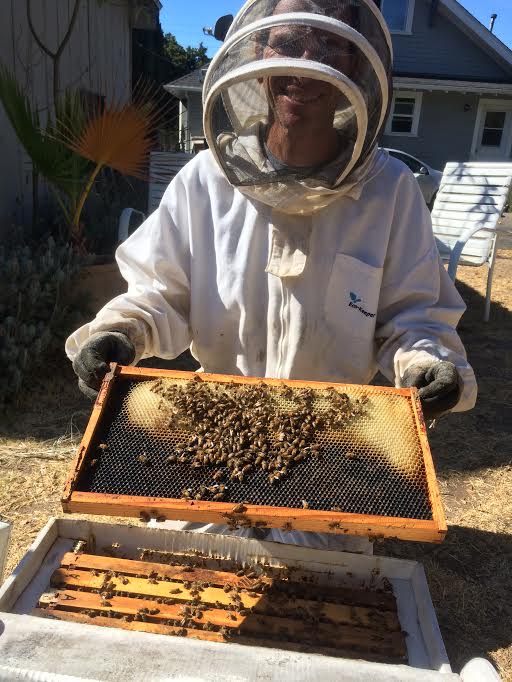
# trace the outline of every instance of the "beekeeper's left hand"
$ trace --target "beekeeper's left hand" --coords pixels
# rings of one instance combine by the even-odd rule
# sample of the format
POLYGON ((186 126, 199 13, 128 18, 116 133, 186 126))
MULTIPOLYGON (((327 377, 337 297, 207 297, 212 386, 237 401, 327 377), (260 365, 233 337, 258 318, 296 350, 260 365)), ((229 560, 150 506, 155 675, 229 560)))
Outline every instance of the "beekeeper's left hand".
POLYGON ((459 374, 454 364, 446 361, 435 362, 415 365, 408 368, 404 373, 402 380, 402 387, 418 387, 424 415, 428 419, 433 419, 448 411, 456 405, 460 397, 461 392, 459 374))

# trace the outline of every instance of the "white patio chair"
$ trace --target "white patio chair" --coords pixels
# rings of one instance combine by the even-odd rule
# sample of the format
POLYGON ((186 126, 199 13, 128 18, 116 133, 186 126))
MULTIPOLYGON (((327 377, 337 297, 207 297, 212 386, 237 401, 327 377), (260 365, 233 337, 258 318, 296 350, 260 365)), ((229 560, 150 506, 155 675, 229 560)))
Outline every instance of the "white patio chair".
POLYGON ((498 223, 503 213, 512 182, 512 163, 484 162, 450 162, 445 167, 439 190, 432 211, 432 222, 437 245, 443 261, 448 262, 448 274, 455 282, 458 265, 488 266, 487 286, 484 321, 489 321, 491 297, 492 282, 496 253, 496 244, 498 233, 508 231, 500 229, 498 223))
MULTIPOLYGON (((149 215, 157 209, 164 193, 172 179, 181 169, 187 162, 193 158, 192 154, 177 152, 151 152, 150 157, 150 178, 148 192, 148 200, 147 215, 149 215)), ((147 214, 132 208, 125 208, 122 212, 119 220, 118 237, 118 243, 123 242, 134 231, 135 227, 131 227, 131 218, 136 215, 141 218, 141 222, 145 220, 147 214)))

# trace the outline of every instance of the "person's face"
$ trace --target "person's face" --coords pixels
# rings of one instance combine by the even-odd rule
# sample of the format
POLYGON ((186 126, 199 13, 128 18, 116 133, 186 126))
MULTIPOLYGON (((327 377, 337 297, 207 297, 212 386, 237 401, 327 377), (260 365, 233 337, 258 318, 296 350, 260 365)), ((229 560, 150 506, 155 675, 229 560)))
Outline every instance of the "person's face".
MULTIPOLYGON (((326 126, 332 128, 335 110, 340 97, 339 90, 325 81, 295 76, 271 77, 265 82, 271 108, 278 123, 288 129, 293 127, 312 126, 319 128, 326 126)), ((302 26, 279 26, 270 30, 263 54, 263 58, 290 58, 312 60, 332 67, 349 76, 351 72, 354 58, 349 42, 329 32, 302 26)), ((298 11, 302 9, 296 0, 284 0, 276 6, 275 14, 291 11, 298 11)))

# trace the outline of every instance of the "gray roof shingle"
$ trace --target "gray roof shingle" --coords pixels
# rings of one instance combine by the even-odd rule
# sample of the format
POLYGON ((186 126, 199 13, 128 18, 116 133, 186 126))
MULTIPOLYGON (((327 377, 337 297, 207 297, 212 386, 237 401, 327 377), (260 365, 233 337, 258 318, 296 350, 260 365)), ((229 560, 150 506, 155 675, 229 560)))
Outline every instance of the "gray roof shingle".
POLYGON ((184 91, 202 91, 204 80, 204 78, 208 65, 206 65, 163 86, 167 91, 176 96, 185 94, 184 91))

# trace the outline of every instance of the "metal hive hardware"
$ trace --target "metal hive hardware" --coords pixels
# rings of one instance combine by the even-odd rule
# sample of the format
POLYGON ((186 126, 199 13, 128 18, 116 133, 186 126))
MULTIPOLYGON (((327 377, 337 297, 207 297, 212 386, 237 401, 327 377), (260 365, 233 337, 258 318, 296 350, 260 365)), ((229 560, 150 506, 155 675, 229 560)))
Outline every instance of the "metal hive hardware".
MULTIPOLYGON (((115 367, 103 384, 63 497, 64 511, 136 516, 140 515, 245 526, 251 525, 441 542, 447 532, 419 402, 416 390, 248 378, 166 371, 115 367), (185 448, 194 426, 168 420, 172 402, 163 400, 154 390, 155 380, 166 386, 186 387, 191 378, 200 383, 205 382, 212 394, 231 392, 235 397, 241 386, 250 387, 263 383, 268 386, 277 420, 293 408, 293 401, 283 396, 283 386, 291 386, 292 396, 306 388, 312 393, 312 413, 325 416, 329 408, 328 395, 333 389, 347 396, 353 404, 366 402, 363 410, 341 427, 322 426, 314 435, 314 442, 320 446, 321 457, 309 456, 294 465, 275 486, 268 481, 268 472, 253 470, 241 481, 224 476, 226 493, 218 497, 214 493, 216 465, 191 468, 189 461, 170 461, 185 448), (242 502, 247 509, 242 512, 234 511, 242 502), (190 491, 188 499, 183 499, 183 491, 190 491)), ((267 434, 269 443, 276 439, 276 433, 267 434)))

